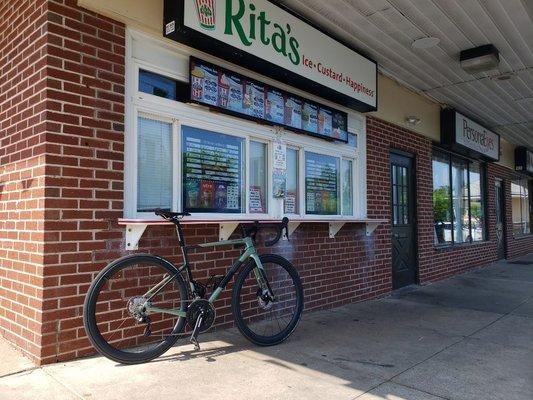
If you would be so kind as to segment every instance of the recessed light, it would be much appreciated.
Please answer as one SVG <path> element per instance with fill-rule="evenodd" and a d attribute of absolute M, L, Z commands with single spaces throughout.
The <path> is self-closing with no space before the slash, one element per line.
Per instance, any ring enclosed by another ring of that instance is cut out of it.
<path fill-rule="evenodd" d="M 511 79 L 514 75 L 513 73 L 503 73 L 501 74 L 490 76 L 490 79 L 496 81 L 506 81 Z"/>
<path fill-rule="evenodd" d="M 436 37 L 422 37 L 424 38 L 415 39 L 417 40 L 413 41 L 411 45 L 413 49 L 428 49 L 436 46 L 440 43 L 440 39 Z"/>

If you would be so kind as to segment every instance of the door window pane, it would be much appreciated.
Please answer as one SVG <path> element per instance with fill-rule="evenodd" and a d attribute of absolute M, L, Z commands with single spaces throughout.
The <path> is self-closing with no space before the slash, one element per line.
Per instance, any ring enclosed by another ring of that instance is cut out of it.
<path fill-rule="evenodd" d="M 343 215 L 353 215 L 353 162 L 350 160 L 342 160 L 343 169 L 342 167 L 343 178 L 343 198 L 342 211 Z"/>
<path fill-rule="evenodd" d="M 193 127 L 182 126 L 183 177 L 183 203 L 185 212 L 240 213 L 244 211 L 244 185 L 243 174 L 244 139 Z"/>
<path fill-rule="evenodd" d="M 299 154 L 298 150 L 289 148 L 287 148 L 287 169 L 286 188 L 287 192 L 284 201 L 284 213 L 289 214 L 298 214 L 298 181 L 299 161 L 298 163 Z"/>
<path fill-rule="evenodd" d="M 452 242 L 451 225 L 451 212 L 449 162 L 450 157 L 446 154 L 437 152 L 433 156 L 432 169 L 433 167 L 433 211 L 435 242 L 439 244 Z"/>
<path fill-rule="evenodd" d="M 310 152 L 305 152 L 305 190 L 306 214 L 331 215 L 339 214 L 339 165 L 340 163 L 339 158 Z"/>
<path fill-rule="evenodd" d="M 454 242 L 461 243 L 470 241 L 469 224 L 469 213 L 468 190 L 468 162 L 453 158 L 452 163 L 452 187 L 453 209 Z"/>
<path fill-rule="evenodd" d="M 267 145 L 263 143 L 250 141 L 250 157 L 249 159 L 250 165 L 249 169 L 250 173 L 249 202 L 250 213 L 266 213 L 268 212 L 266 204 L 267 196 Z"/>
<path fill-rule="evenodd" d="M 171 208 L 172 196 L 172 124 L 156 120 L 143 117 L 138 117 L 137 154 L 138 163 L 137 202 L 137 210 L 140 212 L 151 212 L 158 208 L 169 210 Z"/>
<path fill-rule="evenodd" d="M 483 204 L 483 196 L 482 171 L 480 163 L 471 163 L 470 166 L 469 176 L 470 182 L 470 207 L 471 219 L 472 241 L 482 241 L 485 237 L 484 232 L 485 222 Z"/>

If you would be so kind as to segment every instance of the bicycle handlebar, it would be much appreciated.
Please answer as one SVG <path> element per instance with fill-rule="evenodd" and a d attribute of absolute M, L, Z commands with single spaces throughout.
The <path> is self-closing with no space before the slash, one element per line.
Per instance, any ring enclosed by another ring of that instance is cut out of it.
<path fill-rule="evenodd" d="M 276 228 L 276 235 L 273 239 L 267 240 L 264 243 L 266 247 L 272 246 L 278 242 L 281 238 L 283 234 L 283 230 L 285 229 L 285 234 L 288 241 L 289 237 L 288 225 L 289 219 L 285 216 L 280 223 L 270 223 L 272 222 L 262 223 L 256 221 L 252 224 L 247 226 L 243 226 L 243 237 L 249 236 L 255 241 L 256 233 L 262 228 Z"/>

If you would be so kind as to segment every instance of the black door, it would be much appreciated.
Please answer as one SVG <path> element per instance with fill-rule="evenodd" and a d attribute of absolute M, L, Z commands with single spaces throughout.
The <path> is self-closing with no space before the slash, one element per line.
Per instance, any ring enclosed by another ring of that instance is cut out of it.
<path fill-rule="evenodd" d="M 417 279 L 417 249 L 415 236 L 416 228 L 415 201 L 415 183 L 413 167 L 414 163 L 413 158 L 395 153 L 391 153 L 391 170 L 392 240 L 392 263 L 393 289 L 416 283 Z"/>
<path fill-rule="evenodd" d="M 495 180 L 495 190 L 496 224 L 496 231 L 497 247 L 498 259 L 504 259 L 506 250 L 505 227 L 505 212 L 504 189 L 503 181 Z"/>

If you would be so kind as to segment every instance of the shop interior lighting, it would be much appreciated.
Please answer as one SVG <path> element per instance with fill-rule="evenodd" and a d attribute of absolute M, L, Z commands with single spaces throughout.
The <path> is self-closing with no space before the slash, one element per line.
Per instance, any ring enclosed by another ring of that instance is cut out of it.
<path fill-rule="evenodd" d="M 461 51 L 460 56 L 460 64 L 462 69 L 469 74 L 473 74 L 493 70 L 497 68 L 499 64 L 499 53 L 495 46 L 491 44 L 489 44 Z"/>

